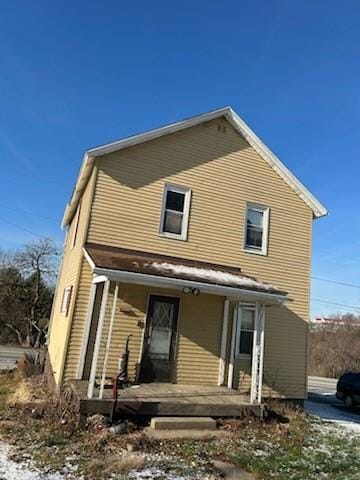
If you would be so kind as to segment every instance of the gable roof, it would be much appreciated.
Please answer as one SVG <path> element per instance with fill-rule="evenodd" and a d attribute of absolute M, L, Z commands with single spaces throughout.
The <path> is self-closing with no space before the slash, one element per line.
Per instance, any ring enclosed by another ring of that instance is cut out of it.
<path fill-rule="evenodd" d="M 318 218 L 327 215 L 327 210 L 264 143 L 236 113 L 231 107 L 226 107 L 218 109 L 158 128 L 117 141 L 87 150 L 84 155 L 78 178 L 70 200 L 66 207 L 63 218 L 62 227 L 66 226 L 70 223 L 82 194 L 91 175 L 95 159 L 100 156 L 111 153 L 170 134 L 222 117 L 228 120 L 231 125 L 239 132 L 254 149 L 273 169 L 298 195 L 312 210 L 314 218 Z"/>

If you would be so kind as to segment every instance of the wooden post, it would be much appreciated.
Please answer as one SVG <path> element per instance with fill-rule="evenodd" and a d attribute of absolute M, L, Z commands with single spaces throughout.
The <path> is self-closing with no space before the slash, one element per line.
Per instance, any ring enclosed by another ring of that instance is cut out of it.
<path fill-rule="evenodd" d="M 102 374 L 99 394 L 99 398 L 102 399 L 104 390 L 106 374 L 107 367 L 110 350 L 111 341 L 114 322 L 119 288 L 119 282 L 116 282 L 114 293 L 112 308 L 110 322 L 109 326 L 106 346 Z"/>
<path fill-rule="evenodd" d="M 97 364 L 99 353 L 102 336 L 103 327 L 105 315 L 108 294 L 110 282 L 111 281 L 107 280 L 105 282 L 102 298 L 99 317 L 97 330 L 93 356 L 88 387 L 88 397 L 90 400 L 93 396 L 96 374 L 97 368 Z"/>
<path fill-rule="evenodd" d="M 220 355 L 219 372 L 218 385 L 220 386 L 224 384 L 225 376 L 226 351 L 227 347 L 228 331 L 229 309 L 230 300 L 225 299 L 224 303 L 223 320 L 222 327 L 221 346 Z"/>
<path fill-rule="evenodd" d="M 261 403 L 262 397 L 263 362 L 264 354 L 264 337 L 265 315 L 265 305 L 256 302 L 255 317 L 255 324 L 253 346 L 251 380 L 250 403 Z"/>
<path fill-rule="evenodd" d="M 228 388 L 233 388 L 234 367 L 235 351 L 236 338 L 237 322 L 238 313 L 239 309 L 239 305 L 237 303 L 234 307 L 233 317 L 232 332 L 231 341 L 230 356 L 228 372 L 228 379 L 227 384 Z"/>

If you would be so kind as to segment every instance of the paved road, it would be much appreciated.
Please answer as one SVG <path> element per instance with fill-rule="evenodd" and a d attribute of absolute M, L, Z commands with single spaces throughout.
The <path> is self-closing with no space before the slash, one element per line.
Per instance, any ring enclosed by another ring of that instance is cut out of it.
<path fill-rule="evenodd" d="M 29 349 L 25 349 L 27 348 L 5 345 L 7 346 L 0 345 L 0 370 L 6 370 L 15 368 L 16 364 L 16 361 L 21 359 L 25 352 L 33 350 Z"/>
<path fill-rule="evenodd" d="M 337 380 L 319 377 L 308 377 L 308 400 L 305 404 L 305 407 L 308 413 L 318 416 L 327 421 L 334 422 L 344 427 L 357 432 L 360 432 L 360 409 L 348 410 L 343 403 L 337 399 L 335 395 Z"/>
<path fill-rule="evenodd" d="M 338 402 L 335 396 L 336 389 L 337 379 L 332 379 L 328 378 L 308 376 L 308 391 L 309 399 L 314 401 L 318 400 L 322 402 L 331 403 Z"/>

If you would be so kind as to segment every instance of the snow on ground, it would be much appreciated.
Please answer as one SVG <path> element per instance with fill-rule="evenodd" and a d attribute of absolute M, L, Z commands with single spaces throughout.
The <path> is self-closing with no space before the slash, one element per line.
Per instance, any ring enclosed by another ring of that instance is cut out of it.
<path fill-rule="evenodd" d="M 323 403 L 312 401 L 305 401 L 305 409 L 307 413 L 316 417 L 317 417 L 324 422 L 324 425 L 329 423 L 337 426 L 342 427 L 354 433 L 360 434 L 360 413 L 350 411 L 345 407 L 331 404 L 327 403 Z"/>
<path fill-rule="evenodd" d="M 147 468 L 140 471 L 135 471 L 129 472 L 128 476 L 129 480 L 148 480 L 161 478 L 165 478 L 164 475 L 166 475 L 166 480 L 188 480 L 189 477 L 164 472 L 155 467 L 150 467 L 152 468 Z"/>
<path fill-rule="evenodd" d="M 9 455 L 10 447 L 4 444 L 0 443 L 0 479 L 3 480 L 62 480 L 65 478 L 58 473 L 54 473 L 43 474 L 38 471 L 30 462 L 24 462 L 18 463 L 13 461 L 9 459 Z"/>

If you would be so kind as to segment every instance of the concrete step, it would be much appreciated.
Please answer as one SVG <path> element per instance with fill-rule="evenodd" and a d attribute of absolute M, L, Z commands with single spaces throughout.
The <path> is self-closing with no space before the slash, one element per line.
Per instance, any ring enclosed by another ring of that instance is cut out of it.
<path fill-rule="evenodd" d="M 210 417 L 155 417 L 151 419 L 150 427 L 154 430 L 216 430 L 216 421 Z"/>

